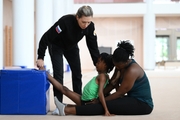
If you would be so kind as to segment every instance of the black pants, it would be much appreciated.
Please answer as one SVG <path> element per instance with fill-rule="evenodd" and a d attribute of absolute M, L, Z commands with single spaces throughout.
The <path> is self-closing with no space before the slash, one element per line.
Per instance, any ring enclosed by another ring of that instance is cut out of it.
<path fill-rule="evenodd" d="M 57 80 L 62 84 L 63 84 L 64 73 L 63 62 L 63 54 L 66 59 L 71 69 L 72 75 L 72 83 L 73 91 L 79 94 L 82 94 L 82 83 L 81 79 L 82 77 L 81 70 L 81 66 L 79 53 L 79 49 L 77 45 L 72 48 L 72 49 L 65 51 L 64 51 L 59 47 L 55 45 L 50 45 L 48 46 L 52 64 L 53 70 L 53 77 Z M 59 91 L 54 87 L 53 88 L 54 96 L 57 96 L 58 100 L 62 102 L 63 98 L 63 96 L 61 92 Z"/>
<path fill-rule="evenodd" d="M 124 98 L 120 98 L 113 100 L 105 102 L 107 103 L 107 105 L 108 109 L 111 114 L 120 115 L 141 115 L 150 114 L 152 112 L 152 108 L 147 104 L 141 101 L 131 97 L 122 97 Z M 100 102 L 97 104 L 92 104 L 80 106 L 76 106 L 76 114 L 79 115 L 103 115 L 104 113 L 104 109 Z"/>

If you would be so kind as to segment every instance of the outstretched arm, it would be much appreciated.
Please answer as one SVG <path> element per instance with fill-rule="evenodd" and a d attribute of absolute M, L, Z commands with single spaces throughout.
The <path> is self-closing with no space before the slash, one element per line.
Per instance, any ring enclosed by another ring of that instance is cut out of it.
<path fill-rule="evenodd" d="M 99 76 L 97 78 L 99 86 L 98 97 L 99 95 L 99 100 L 104 108 L 105 112 L 105 116 L 111 116 L 111 114 L 110 114 L 108 109 L 106 103 L 103 91 L 107 78 L 108 79 L 105 74 L 99 74 Z"/>

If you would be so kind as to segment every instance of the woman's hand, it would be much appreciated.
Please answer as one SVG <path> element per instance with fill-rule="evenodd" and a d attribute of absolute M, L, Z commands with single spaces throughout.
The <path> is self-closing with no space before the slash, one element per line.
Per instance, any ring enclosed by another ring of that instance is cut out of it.
<path fill-rule="evenodd" d="M 44 61 L 42 59 L 38 59 L 36 62 L 38 68 L 40 69 L 44 68 Z"/>
<path fill-rule="evenodd" d="M 114 116 L 114 114 L 110 114 L 109 111 L 105 111 L 105 116 Z"/>

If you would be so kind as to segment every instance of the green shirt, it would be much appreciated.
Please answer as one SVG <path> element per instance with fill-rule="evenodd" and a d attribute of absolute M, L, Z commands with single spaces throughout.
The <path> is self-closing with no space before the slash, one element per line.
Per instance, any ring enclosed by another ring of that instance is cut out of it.
<path fill-rule="evenodd" d="M 96 80 L 97 76 L 96 76 L 92 78 L 85 86 L 83 90 L 82 97 L 81 95 L 81 100 L 86 101 L 92 100 L 93 99 L 98 98 L 98 94 L 99 86 L 96 82 Z M 108 82 L 108 79 L 107 79 L 105 84 L 104 86 L 105 88 Z"/>

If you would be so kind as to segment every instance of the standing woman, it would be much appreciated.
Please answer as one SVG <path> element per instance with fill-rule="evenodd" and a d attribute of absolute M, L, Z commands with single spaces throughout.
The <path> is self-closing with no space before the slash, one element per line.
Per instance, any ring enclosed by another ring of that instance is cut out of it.
<path fill-rule="evenodd" d="M 118 48 L 114 51 L 113 56 L 113 62 L 116 68 L 111 80 L 110 84 L 108 84 L 104 91 L 105 94 L 117 88 L 116 92 L 112 93 L 105 98 L 108 109 L 111 114 L 122 115 L 142 115 L 149 114 L 152 112 L 153 108 L 153 102 L 151 94 L 151 90 L 148 78 L 145 72 L 138 64 L 133 58 L 134 54 L 134 48 L 132 44 L 128 41 L 120 41 L 118 44 Z M 104 114 L 103 108 L 101 104 L 100 104 L 98 100 L 97 100 L 93 102 L 95 104 L 92 104 L 84 106 L 68 107 L 68 106 L 59 108 L 67 115 L 71 114 L 75 115 L 100 115 Z"/>
<path fill-rule="evenodd" d="M 48 30 L 44 33 L 39 43 L 38 53 L 37 66 L 38 68 L 42 68 L 44 65 L 44 58 L 46 49 L 48 48 L 51 59 L 53 70 L 53 77 L 57 80 L 62 84 L 63 84 L 63 76 L 64 72 L 63 65 L 63 54 L 70 66 L 72 73 L 72 81 L 73 91 L 79 94 L 82 94 L 82 84 L 81 77 L 82 79 L 81 69 L 81 65 L 79 51 L 78 43 L 85 35 L 86 39 L 86 43 L 88 48 L 94 65 L 96 65 L 96 64 L 99 54 L 98 46 L 97 41 L 97 37 L 95 31 L 94 23 L 92 22 L 93 14 L 92 8 L 89 6 L 83 6 L 78 9 L 76 15 L 67 15 L 63 16 Z M 55 96 L 57 96 L 58 100 L 62 102 L 62 93 L 58 91 L 55 87 L 53 87 L 54 95 Z"/>

